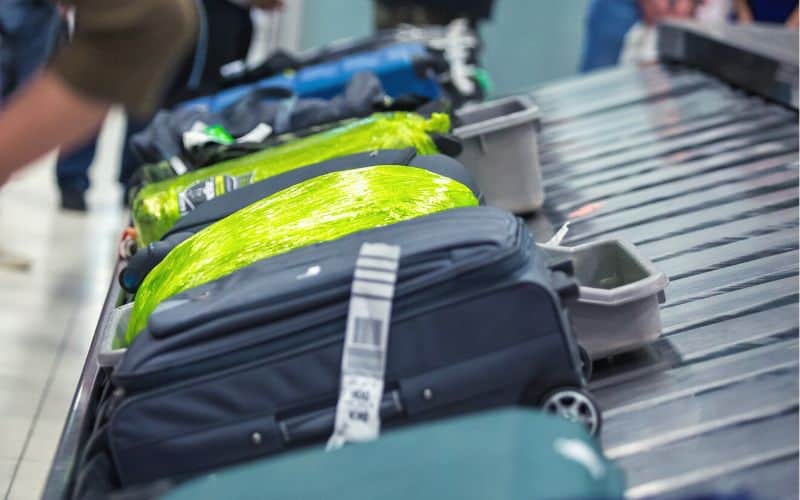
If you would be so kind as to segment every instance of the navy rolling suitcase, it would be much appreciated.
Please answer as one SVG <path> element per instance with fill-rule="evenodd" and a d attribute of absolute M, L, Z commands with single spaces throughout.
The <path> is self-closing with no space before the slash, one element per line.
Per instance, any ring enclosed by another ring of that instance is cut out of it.
<path fill-rule="evenodd" d="M 539 405 L 585 423 L 594 433 L 600 429 L 600 411 L 585 392 L 577 347 L 571 334 L 561 300 L 578 292 L 567 267 L 549 268 L 522 220 L 498 209 L 475 207 L 448 211 L 354 234 L 336 241 L 306 247 L 259 262 L 223 278 L 172 297 L 161 304 L 115 370 L 113 380 L 117 388 L 110 406 L 107 434 L 111 458 L 123 487 L 167 477 L 179 478 L 324 440 L 332 431 L 339 388 L 344 335 L 354 269 L 361 244 L 368 242 L 402 246 L 389 330 L 384 392 L 380 412 L 383 425 L 388 427 L 500 406 L 523 404 Z"/>
<path fill-rule="evenodd" d="M 456 160 L 444 155 L 418 155 L 413 147 L 395 150 L 384 150 L 345 156 L 289 171 L 211 199 L 203 201 L 197 207 L 180 218 L 170 230 L 160 240 L 140 249 L 130 258 L 127 266 L 120 273 L 119 280 L 122 288 L 130 292 L 135 292 L 150 270 L 162 260 L 171 249 L 190 236 L 211 224 L 253 203 L 298 183 L 333 172 L 379 165 L 405 165 L 422 168 L 457 181 L 469 188 L 481 199 L 478 188 L 468 171 Z"/>

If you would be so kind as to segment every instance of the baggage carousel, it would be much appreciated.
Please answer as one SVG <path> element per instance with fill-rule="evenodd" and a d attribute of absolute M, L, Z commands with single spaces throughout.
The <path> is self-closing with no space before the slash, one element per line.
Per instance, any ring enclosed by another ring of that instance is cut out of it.
<path fill-rule="evenodd" d="M 540 154 L 546 190 L 546 206 L 528 221 L 538 240 L 545 241 L 566 222 L 571 222 L 563 244 L 575 245 L 603 237 L 622 237 L 632 242 L 671 278 L 661 310 L 663 336 L 648 348 L 596 362 L 591 387 L 605 414 L 602 441 L 606 452 L 626 470 L 630 498 L 745 489 L 772 498 L 798 498 L 798 180 L 797 33 L 792 34 L 791 51 L 773 49 L 786 46 L 784 30 L 703 30 L 691 24 L 673 24 L 661 27 L 661 64 L 643 68 L 615 68 L 547 85 L 530 93 L 541 109 Z M 108 376 L 97 364 L 99 340 L 95 335 L 45 490 L 44 499 L 68 498 L 76 461 L 92 423 L 96 403 Z M 102 326 L 119 300 L 120 290 L 113 282 L 98 324 Z M 736 68 L 740 61 L 760 70 L 758 78 Z"/>
<path fill-rule="evenodd" d="M 543 116 L 539 141 L 547 196 L 543 213 L 530 221 L 538 239 L 545 239 L 564 222 L 571 221 L 564 243 L 568 246 L 606 237 L 623 237 L 634 244 L 671 278 L 662 307 L 663 338 L 649 349 L 597 363 L 591 387 L 604 412 L 603 444 L 607 454 L 625 468 L 629 498 L 746 489 L 769 498 L 798 497 L 798 199 L 797 34 L 789 44 L 796 50 L 784 57 L 773 50 L 788 43 L 765 43 L 763 39 L 787 34 L 762 28 L 709 34 L 689 24 L 662 27 L 662 55 L 688 64 L 613 69 L 543 87 L 532 92 Z M 725 69 L 732 59 L 753 63 L 774 76 L 758 82 L 740 80 L 737 72 Z M 785 74 L 795 75 L 793 91 L 781 86 Z M 744 93 L 743 87 L 762 94 Z M 718 72 L 725 82 L 709 74 Z"/>

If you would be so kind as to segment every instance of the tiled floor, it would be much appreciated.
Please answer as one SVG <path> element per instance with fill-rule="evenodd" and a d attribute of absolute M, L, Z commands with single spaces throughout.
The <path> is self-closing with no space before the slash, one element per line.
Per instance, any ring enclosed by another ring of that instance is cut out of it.
<path fill-rule="evenodd" d="M 0 268 L 0 495 L 7 499 L 25 499 L 38 498 L 62 429 L 110 278 L 116 239 L 124 220 L 120 206 L 121 194 L 114 181 L 118 162 L 122 117 L 115 112 L 109 117 L 92 170 L 93 186 L 89 196 L 90 212 L 84 216 L 59 211 L 52 156 L 26 171 L 0 190 L 0 251 L 11 252 L 30 260 L 31 267 L 27 272 Z"/>

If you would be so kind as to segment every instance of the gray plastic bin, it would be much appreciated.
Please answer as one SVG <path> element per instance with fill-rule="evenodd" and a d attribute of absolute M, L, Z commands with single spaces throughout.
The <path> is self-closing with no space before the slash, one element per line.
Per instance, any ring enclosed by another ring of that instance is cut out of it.
<path fill-rule="evenodd" d="M 112 311 L 102 328 L 100 349 L 97 354 L 98 364 L 103 367 L 114 367 L 125 353 L 127 348 L 114 349 L 114 342 L 115 338 L 123 338 L 128 326 L 133 305 L 132 302 L 117 307 Z"/>
<path fill-rule="evenodd" d="M 541 207 L 544 201 L 544 192 L 539 162 L 536 125 L 538 121 L 538 107 L 526 96 L 513 96 L 462 108 L 454 113 L 460 125 L 452 132 L 463 141 L 463 153 L 457 158 L 472 172 L 483 194 L 487 204 L 505 209 L 515 213 L 529 213 Z"/>
<path fill-rule="evenodd" d="M 539 245 L 554 260 L 571 259 L 580 291 L 578 302 L 567 304 L 577 340 L 593 360 L 638 348 L 653 342 L 660 336 L 662 330 L 659 306 L 665 299 L 664 290 L 668 283 L 668 277 L 659 270 L 630 243 L 617 239 L 608 239 L 573 247 L 565 247 L 545 245 Z"/>

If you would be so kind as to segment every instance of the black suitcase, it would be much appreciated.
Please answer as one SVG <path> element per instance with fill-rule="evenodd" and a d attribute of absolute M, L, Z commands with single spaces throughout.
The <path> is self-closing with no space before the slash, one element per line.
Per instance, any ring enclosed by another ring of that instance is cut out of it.
<path fill-rule="evenodd" d="M 190 236 L 211 224 L 255 202 L 303 181 L 333 172 L 379 165 L 405 165 L 422 168 L 457 181 L 469 188 L 481 201 L 481 196 L 476 184 L 466 169 L 456 160 L 444 155 L 418 155 L 413 147 L 395 150 L 383 150 L 357 154 L 336 158 L 283 173 L 260 182 L 246 186 L 221 196 L 205 201 L 179 219 L 160 241 L 151 243 L 134 254 L 119 276 L 120 285 L 127 291 L 134 293 L 148 273 L 166 256 L 169 251 Z"/>
<path fill-rule="evenodd" d="M 570 332 L 560 296 L 578 293 L 567 266 L 548 267 L 522 220 L 495 208 L 475 207 L 451 210 L 303 248 L 259 262 L 226 277 L 172 297 L 161 304 L 115 370 L 113 380 L 117 387 L 107 428 L 110 453 L 123 487 L 166 477 L 179 478 L 326 439 L 332 432 L 341 370 L 344 333 L 355 263 L 364 242 L 400 245 L 402 250 L 392 309 L 381 416 L 384 427 L 518 403 L 538 405 L 585 422 L 594 433 L 600 428 L 600 412 L 585 392 L 577 346 Z"/>

